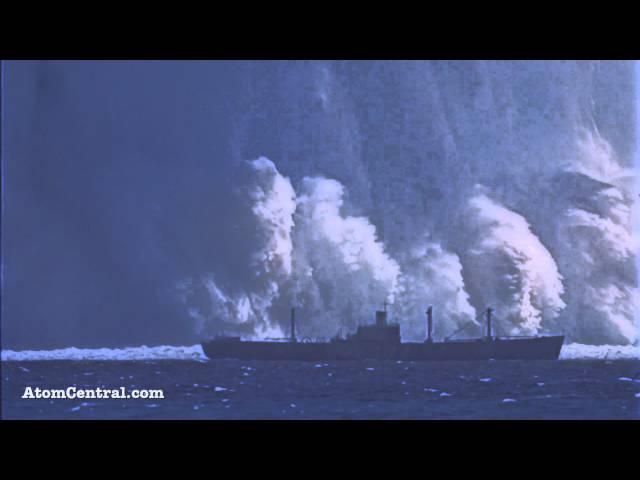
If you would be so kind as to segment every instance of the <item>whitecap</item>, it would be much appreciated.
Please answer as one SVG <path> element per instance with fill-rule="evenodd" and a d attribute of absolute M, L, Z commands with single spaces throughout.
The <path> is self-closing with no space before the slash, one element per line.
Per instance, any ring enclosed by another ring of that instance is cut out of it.
<path fill-rule="evenodd" d="M 573 343 L 574 344 L 563 345 L 560 355 L 560 360 L 575 359 L 605 359 L 609 360 L 632 359 L 640 359 L 640 345 L 588 345 Z"/>
<path fill-rule="evenodd" d="M 144 345 L 136 347 L 87 349 L 72 347 L 49 350 L 1 350 L 0 357 L 2 361 L 30 361 L 53 360 L 97 360 L 101 361 L 134 360 L 185 360 L 208 361 L 200 344 L 188 346 L 157 346 L 149 347 Z"/>

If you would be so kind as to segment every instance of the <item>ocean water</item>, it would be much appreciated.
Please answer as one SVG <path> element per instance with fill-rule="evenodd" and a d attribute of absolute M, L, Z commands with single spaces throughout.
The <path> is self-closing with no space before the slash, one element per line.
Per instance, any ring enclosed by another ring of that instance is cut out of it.
<path fill-rule="evenodd" d="M 253 362 L 233 360 L 206 361 L 197 347 L 155 347 L 128 351 L 135 359 L 110 358 L 65 360 L 61 353 L 36 356 L 24 354 L 21 360 L 17 352 L 3 352 L 2 371 L 2 417 L 6 419 L 640 419 L 640 358 L 626 358 L 624 350 L 618 351 L 618 358 L 567 358 L 557 361 L 417 362 L 374 361 L 317 363 L 309 362 Z M 163 389 L 164 399 L 21 399 L 27 386 L 51 389 L 88 388 Z M 76 358 L 86 356 L 88 351 L 73 350 Z M 99 352 L 93 350 L 94 358 L 100 358 Z M 101 354 L 109 358 L 106 349 Z"/>

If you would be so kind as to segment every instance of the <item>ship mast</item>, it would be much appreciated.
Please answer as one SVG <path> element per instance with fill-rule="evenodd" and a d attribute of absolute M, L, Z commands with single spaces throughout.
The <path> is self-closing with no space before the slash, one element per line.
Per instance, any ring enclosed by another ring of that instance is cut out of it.
<path fill-rule="evenodd" d="M 291 331 L 290 340 L 292 343 L 296 343 L 295 324 L 295 307 L 291 307 L 291 319 L 290 317 L 291 324 Z"/>
<path fill-rule="evenodd" d="M 489 306 L 486 311 L 487 323 L 487 336 L 490 340 L 492 337 L 492 315 L 493 309 Z"/>

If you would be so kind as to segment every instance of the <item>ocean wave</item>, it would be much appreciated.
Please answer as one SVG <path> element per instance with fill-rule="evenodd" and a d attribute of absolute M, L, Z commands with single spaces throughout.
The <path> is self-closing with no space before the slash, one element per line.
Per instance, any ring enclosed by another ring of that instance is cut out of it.
<path fill-rule="evenodd" d="M 206 361 L 207 359 L 200 345 L 190 346 L 146 346 L 118 348 L 81 349 L 73 347 L 53 350 L 25 350 L 21 351 L 7 350 L 1 350 L 1 361 L 22 361 L 65 360 L 88 361 L 88 360 L 107 361 L 176 360 Z M 560 358 L 565 360 L 578 359 L 605 359 L 609 360 L 632 359 L 640 359 L 640 346 L 598 345 L 573 344 L 563 345 Z"/>

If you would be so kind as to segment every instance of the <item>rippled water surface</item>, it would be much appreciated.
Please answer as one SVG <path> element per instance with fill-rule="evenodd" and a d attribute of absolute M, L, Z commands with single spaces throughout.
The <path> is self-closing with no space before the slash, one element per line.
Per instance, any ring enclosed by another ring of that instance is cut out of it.
<path fill-rule="evenodd" d="M 198 361 L 159 360 L 155 361 L 58 361 L 2 362 L 2 416 L 12 419 L 344 419 L 640 419 L 640 360 L 590 360 L 422 363 L 376 361 L 325 363 L 288 362 Z M 90 388 L 163 389 L 165 399 L 21 399 L 26 386 L 53 389 Z"/>

